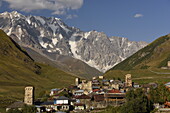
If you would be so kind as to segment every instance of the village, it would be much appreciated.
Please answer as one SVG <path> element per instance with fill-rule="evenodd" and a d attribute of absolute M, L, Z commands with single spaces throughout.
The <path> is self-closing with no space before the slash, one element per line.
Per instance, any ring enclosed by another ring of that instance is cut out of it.
<path fill-rule="evenodd" d="M 32 86 L 25 87 L 25 93 L 24 102 L 17 102 L 9 106 L 6 110 L 7 111 L 10 109 L 15 108 L 22 109 L 23 104 L 30 105 L 34 105 L 37 109 L 38 113 L 45 112 L 55 112 L 59 111 L 68 112 L 82 112 L 99 111 L 109 106 L 119 106 L 125 103 L 125 96 L 127 91 L 131 89 L 134 89 L 142 87 L 146 89 L 147 91 L 151 87 L 157 87 L 157 84 L 153 83 L 141 86 L 137 83 L 133 83 L 132 80 L 131 74 L 127 74 L 126 76 L 125 74 L 125 83 L 120 80 L 108 80 L 106 79 L 102 76 L 97 77 L 93 77 L 92 80 L 80 80 L 80 78 L 76 78 L 75 81 L 75 85 L 70 86 L 67 88 L 57 88 L 51 89 L 49 96 L 50 96 L 47 100 L 47 101 L 42 102 L 38 102 L 34 101 L 34 87 Z"/>
<path fill-rule="evenodd" d="M 70 112 L 97 112 L 103 110 L 109 106 L 119 106 L 123 105 L 126 101 L 126 92 L 130 90 L 135 90 L 139 88 L 141 88 L 147 92 L 145 93 L 149 92 L 150 88 L 157 88 L 159 84 L 155 83 L 151 83 L 140 85 L 137 83 L 132 82 L 132 75 L 130 74 L 126 74 L 125 77 L 125 81 L 123 81 L 119 79 L 105 79 L 104 76 L 93 77 L 92 80 L 86 80 L 78 78 L 75 78 L 75 84 L 70 86 L 66 88 L 55 88 L 50 90 L 49 97 L 45 100 L 47 101 L 40 101 L 34 100 L 34 88 L 33 86 L 29 86 L 25 87 L 25 89 L 24 102 L 16 102 L 6 108 L 6 111 L 9 111 L 11 109 L 17 109 L 21 110 L 24 105 L 33 105 L 37 108 L 37 113 L 46 112 L 57 112 L 61 111 L 65 113 Z M 158 109 L 160 110 L 158 111 L 170 111 L 170 102 L 167 102 L 163 105 L 159 105 L 159 103 L 154 103 L 154 107 Z M 170 82 L 163 85 L 165 86 L 163 87 L 170 88 Z M 166 67 L 170 67 L 170 62 L 168 62 L 168 66 Z"/>
<path fill-rule="evenodd" d="M 125 74 L 125 83 L 120 80 L 108 80 L 106 79 L 102 76 L 97 77 L 93 77 L 91 81 L 85 80 L 80 80 L 80 78 L 76 78 L 75 81 L 75 85 L 70 86 L 67 88 L 61 88 L 63 89 L 57 88 L 51 89 L 49 96 L 50 96 L 48 100 L 46 102 L 42 102 L 38 103 L 34 102 L 34 87 L 32 86 L 25 87 L 25 92 L 24 103 L 28 105 L 34 105 L 36 106 L 38 111 L 41 112 L 63 111 L 68 112 L 70 111 L 75 112 L 86 112 L 94 110 L 98 110 L 106 108 L 108 106 L 118 106 L 124 103 L 125 99 L 126 91 L 128 91 L 130 87 L 131 88 L 137 88 L 141 87 L 137 84 L 132 83 L 131 74 L 127 74 L 126 76 Z M 22 105 L 21 102 L 17 102 L 19 103 L 14 103 L 17 104 Z M 7 109 L 7 112 L 10 108 L 10 105 Z M 11 105 L 11 109 L 12 107 L 14 105 Z M 59 95 L 62 94 L 64 95 Z"/>

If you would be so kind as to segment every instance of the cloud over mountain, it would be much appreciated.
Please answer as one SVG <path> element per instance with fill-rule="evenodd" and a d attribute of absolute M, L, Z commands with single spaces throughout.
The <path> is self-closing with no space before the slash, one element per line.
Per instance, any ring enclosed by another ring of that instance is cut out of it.
<path fill-rule="evenodd" d="M 79 17 L 76 15 L 70 15 L 72 14 L 68 15 L 67 15 L 66 19 L 71 19 Z"/>
<path fill-rule="evenodd" d="M 29 12 L 35 10 L 44 10 L 44 9 L 53 11 L 53 14 L 61 15 L 66 13 L 67 11 L 71 10 L 75 10 L 81 8 L 83 4 L 83 0 L 1 0 L 4 1 L 8 3 L 9 3 L 9 7 L 13 9 L 21 10 L 22 11 Z"/>
<path fill-rule="evenodd" d="M 140 18 L 144 16 L 143 14 L 138 13 L 134 15 L 134 18 Z"/>

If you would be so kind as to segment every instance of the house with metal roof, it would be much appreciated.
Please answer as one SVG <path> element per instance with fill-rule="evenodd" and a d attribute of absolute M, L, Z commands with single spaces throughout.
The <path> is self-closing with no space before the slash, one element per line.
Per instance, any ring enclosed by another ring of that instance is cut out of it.
<path fill-rule="evenodd" d="M 64 96 L 60 96 L 59 98 L 55 99 L 54 100 L 54 109 L 57 111 L 69 111 L 71 109 L 70 100 L 69 98 Z"/>

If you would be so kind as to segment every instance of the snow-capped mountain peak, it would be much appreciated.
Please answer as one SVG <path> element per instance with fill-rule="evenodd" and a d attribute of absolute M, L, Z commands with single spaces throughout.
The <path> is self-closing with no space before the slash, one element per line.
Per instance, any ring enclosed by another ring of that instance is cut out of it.
<path fill-rule="evenodd" d="M 130 41 L 126 38 L 118 37 L 108 37 L 105 33 L 101 32 L 94 31 L 84 32 L 77 28 L 67 26 L 61 19 L 53 17 L 49 18 L 38 16 L 25 16 L 15 11 L 10 13 L 6 12 L 0 14 L 0 28 L 2 29 L 16 41 L 20 45 L 26 47 L 32 48 L 36 50 L 41 54 L 53 60 L 56 60 L 56 55 L 63 55 L 72 57 L 78 59 L 99 70 L 104 72 L 111 68 L 116 64 L 120 62 L 128 57 L 148 44 L 144 42 L 136 42 Z"/>

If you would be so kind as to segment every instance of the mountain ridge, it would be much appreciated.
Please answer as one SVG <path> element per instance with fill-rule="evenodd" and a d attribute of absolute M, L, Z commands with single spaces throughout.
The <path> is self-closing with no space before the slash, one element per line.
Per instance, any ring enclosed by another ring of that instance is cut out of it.
<path fill-rule="evenodd" d="M 131 56 L 115 66 L 109 70 L 104 74 L 105 77 L 110 78 L 117 77 L 124 78 L 124 75 L 131 73 L 133 77 L 133 79 L 135 82 L 143 84 L 144 83 L 154 82 L 159 83 L 164 83 L 169 82 L 170 78 L 169 79 L 170 73 L 170 71 L 168 65 L 168 61 L 170 61 L 170 34 L 160 37 L 148 45 Z"/>
<path fill-rule="evenodd" d="M 39 53 L 43 54 L 52 59 L 56 60 L 57 55 L 61 55 L 68 56 L 78 59 L 84 62 L 90 66 L 95 68 L 100 71 L 104 72 L 111 68 L 116 64 L 127 58 L 138 50 L 142 48 L 148 44 L 145 42 L 134 42 L 130 41 L 126 38 L 114 37 L 109 37 L 105 34 L 101 32 L 94 31 L 84 32 L 77 28 L 68 26 L 58 18 L 51 17 L 49 18 L 37 16 L 25 16 L 15 11 L 10 13 L 6 12 L 0 14 L 0 27 L 20 45 L 28 47 L 32 47 L 38 50 Z"/>
<path fill-rule="evenodd" d="M 157 39 L 151 43 L 147 46 L 140 50 L 130 57 L 128 58 L 124 61 L 112 68 L 113 69 L 130 70 L 138 67 L 142 68 L 142 67 L 146 66 L 146 68 L 148 68 L 152 66 L 152 65 L 146 65 L 150 62 L 155 59 L 157 59 L 157 61 L 154 62 L 160 62 L 156 64 L 158 65 L 153 65 L 155 67 L 159 68 L 163 66 L 166 66 L 168 60 L 163 61 L 162 59 L 164 58 L 159 57 L 161 56 L 159 55 L 166 55 L 167 59 L 166 57 L 167 60 L 170 55 L 169 53 L 169 56 L 167 52 L 166 54 L 165 51 L 168 52 L 170 51 L 167 49 L 166 48 L 170 47 L 169 45 L 168 47 L 168 43 L 170 39 L 170 34 L 163 36 Z M 162 60 L 162 61 L 158 61 L 158 56 L 160 60 Z M 157 52 L 157 56 L 152 56 L 154 55 L 153 54 L 155 55 Z M 139 64 L 143 62 L 144 62 L 143 64 Z M 162 63 L 164 62 L 166 61 L 166 63 Z M 161 47 L 164 46 L 166 47 Z M 133 58 L 133 63 L 132 61 Z M 140 65 L 142 66 L 139 66 Z"/>

